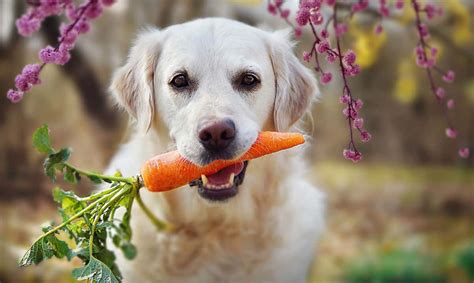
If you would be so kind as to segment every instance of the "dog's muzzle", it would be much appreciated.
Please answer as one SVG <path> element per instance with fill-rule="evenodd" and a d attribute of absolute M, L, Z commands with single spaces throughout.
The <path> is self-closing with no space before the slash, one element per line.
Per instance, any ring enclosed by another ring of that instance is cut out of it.
<path fill-rule="evenodd" d="M 238 192 L 239 185 L 243 183 L 248 162 L 247 160 L 224 168 L 217 172 L 211 175 L 201 175 L 200 178 L 190 182 L 189 186 L 197 186 L 199 195 L 204 198 L 211 201 L 224 201 L 236 195 Z"/>

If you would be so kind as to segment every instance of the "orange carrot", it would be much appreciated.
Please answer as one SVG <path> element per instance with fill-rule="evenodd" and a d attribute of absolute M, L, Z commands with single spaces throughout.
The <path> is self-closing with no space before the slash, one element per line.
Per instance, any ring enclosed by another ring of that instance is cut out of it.
<path fill-rule="evenodd" d="M 142 168 L 141 173 L 145 186 L 149 191 L 156 192 L 161 192 L 170 190 L 187 184 L 203 175 L 211 175 L 228 166 L 241 162 L 253 159 L 298 145 L 304 143 L 304 136 L 298 133 L 291 133 L 271 132 L 268 131 L 264 132 L 260 132 L 255 142 L 246 153 L 234 160 L 216 160 L 205 166 L 198 166 L 187 160 L 176 151 L 165 153 L 154 157 L 146 162 Z"/>

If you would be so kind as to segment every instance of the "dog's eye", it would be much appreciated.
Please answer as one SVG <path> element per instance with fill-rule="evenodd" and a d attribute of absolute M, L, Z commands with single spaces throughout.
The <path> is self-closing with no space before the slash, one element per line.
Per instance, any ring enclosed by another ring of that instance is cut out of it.
<path fill-rule="evenodd" d="M 172 78 L 172 79 L 170 83 L 173 87 L 177 89 L 181 89 L 186 87 L 189 86 L 188 78 L 187 78 L 186 74 L 179 74 Z"/>
<path fill-rule="evenodd" d="M 248 87 L 252 87 L 258 83 L 259 83 L 259 79 L 253 74 L 244 74 L 241 79 L 241 83 L 240 81 L 241 86 Z"/>

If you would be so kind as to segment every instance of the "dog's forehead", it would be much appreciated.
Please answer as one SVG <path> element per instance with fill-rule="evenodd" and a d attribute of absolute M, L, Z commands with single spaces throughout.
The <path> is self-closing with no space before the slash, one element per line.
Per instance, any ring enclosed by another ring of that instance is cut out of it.
<path fill-rule="evenodd" d="M 266 56 L 267 53 L 265 43 L 265 32 L 256 28 L 240 23 L 228 20 L 215 19 L 213 20 L 200 20 L 181 25 L 174 26 L 167 30 L 167 38 L 163 45 L 162 53 L 166 55 L 161 57 L 170 67 L 173 65 L 188 65 L 193 64 L 201 66 L 213 63 L 220 66 L 227 66 L 233 63 L 244 65 L 250 62 L 255 62 L 262 61 L 262 56 Z"/>

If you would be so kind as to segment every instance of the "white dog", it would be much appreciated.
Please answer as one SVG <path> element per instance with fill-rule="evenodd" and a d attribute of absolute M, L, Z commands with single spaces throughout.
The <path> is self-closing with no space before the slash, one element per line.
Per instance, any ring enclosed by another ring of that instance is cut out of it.
<path fill-rule="evenodd" d="M 197 20 L 160 30 L 149 30 L 140 34 L 131 50 L 127 63 L 115 73 L 111 88 L 118 101 L 136 121 L 136 131 L 129 142 L 120 149 L 109 167 L 109 172 L 119 169 L 126 175 L 137 174 L 145 160 L 176 147 L 184 157 L 197 164 L 206 164 L 214 160 L 236 158 L 250 147 L 261 130 L 291 131 L 293 126 L 308 109 L 318 90 L 314 76 L 294 56 L 287 32 L 268 32 L 231 20 L 213 18 Z M 324 197 L 319 191 L 304 179 L 305 166 L 301 157 L 302 151 L 297 149 L 274 154 L 263 158 L 225 168 L 213 175 L 203 176 L 194 182 L 196 187 L 188 186 L 164 193 L 149 193 L 142 189 L 143 198 L 156 214 L 175 228 L 172 232 L 158 232 L 139 208 L 135 208 L 132 216 L 133 240 L 138 250 L 137 258 L 130 262 L 117 254 L 125 282 L 304 282 L 315 252 L 315 242 L 323 227 Z"/>

